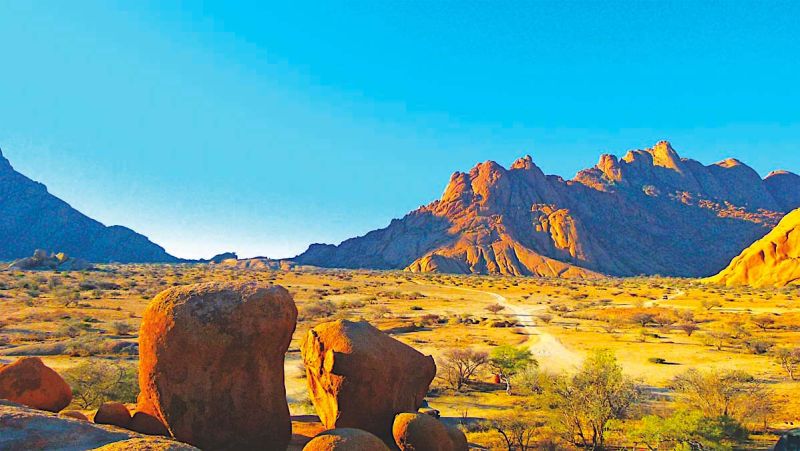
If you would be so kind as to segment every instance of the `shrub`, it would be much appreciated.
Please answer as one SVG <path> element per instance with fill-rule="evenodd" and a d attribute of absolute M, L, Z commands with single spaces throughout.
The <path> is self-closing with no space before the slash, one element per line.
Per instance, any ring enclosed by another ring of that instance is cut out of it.
<path fill-rule="evenodd" d="M 329 317 L 336 313 L 337 310 L 335 304 L 329 301 L 313 301 L 306 305 L 303 309 L 303 316 L 309 319 L 313 319 L 325 317 Z"/>
<path fill-rule="evenodd" d="M 648 357 L 648 362 L 656 364 L 666 364 L 667 362 L 664 358 L 656 357 L 650 357 L 649 359 Z"/>
<path fill-rule="evenodd" d="M 75 367 L 66 370 L 63 374 L 64 378 L 71 387 L 73 392 L 73 403 L 82 409 L 96 408 L 104 402 L 113 401 L 125 403 L 134 403 L 138 394 L 138 382 L 137 369 L 135 365 L 126 363 L 111 363 L 95 359 L 81 363 Z"/>

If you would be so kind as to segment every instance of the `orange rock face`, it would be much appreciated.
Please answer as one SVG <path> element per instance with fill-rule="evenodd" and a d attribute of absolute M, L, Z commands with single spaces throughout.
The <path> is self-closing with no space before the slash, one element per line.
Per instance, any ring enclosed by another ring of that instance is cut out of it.
<path fill-rule="evenodd" d="M 368 432 L 356 429 L 341 428 L 324 432 L 317 436 L 304 447 L 302 451 L 389 451 L 389 447 L 376 436 Z"/>
<path fill-rule="evenodd" d="M 265 449 L 284 450 L 291 439 L 291 425 L 284 384 L 284 358 L 296 325 L 297 309 L 291 296 L 284 287 L 254 284 L 207 283 L 165 290 L 153 300 L 144 312 L 140 335 L 140 392 L 138 410 L 153 415 L 164 423 L 175 438 L 204 449 Z"/>
<path fill-rule="evenodd" d="M 59 412 L 70 404 L 72 397 L 72 392 L 69 386 L 56 372 L 45 365 L 38 357 L 22 357 L 14 363 L 0 367 L 0 399 L 4 399 L 36 409 L 54 412 Z"/>
<path fill-rule="evenodd" d="M 785 216 L 777 226 L 769 233 L 743 251 L 740 255 L 733 259 L 729 266 L 712 278 L 706 279 L 710 282 L 731 286 L 740 285 L 747 285 L 755 287 L 780 287 L 792 284 L 800 284 L 800 208 Z"/>
<path fill-rule="evenodd" d="M 415 451 L 419 450 L 434 451 L 455 451 L 454 446 L 446 427 L 438 420 L 428 415 L 415 413 L 401 413 L 395 419 L 393 425 L 393 436 L 397 445 L 401 451 Z"/>
<path fill-rule="evenodd" d="M 103 424 L 117 426 L 122 428 L 129 429 L 130 423 L 132 418 L 130 412 L 124 404 L 116 402 L 106 402 L 99 407 L 94 417 L 94 422 L 97 424 Z"/>
<path fill-rule="evenodd" d="M 323 424 L 329 428 L 355 428 L 365 430 L 381 437 L 390 437 L 393 419 L 397 413 L 417 410 L 421 406 L 430 384 L 436 373 L 436 367 L 432 357 L 425 356 L 412 348 L 392 338 L 365 322 L 351 322 L 344 319 L 321 324 L 310 330 L 301 346 L 301 350 L 306 370 L 310 397 Z"/>

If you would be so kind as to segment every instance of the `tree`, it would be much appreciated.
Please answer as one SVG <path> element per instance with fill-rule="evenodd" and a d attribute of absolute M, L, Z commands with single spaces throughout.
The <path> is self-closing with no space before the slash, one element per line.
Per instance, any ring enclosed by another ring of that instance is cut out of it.
<path fill-rule="evenodd" d="M 73 402 L 82 409 L 98 408 L 100 404 L 109 401 L 115 401 L 125 403 L 135 403 L 138 392 L 137 370 L 135 365 L 119 363 L 115 364 L 109 363 L 99 360 L 91 360 L 80 364 L 64 372 L 64 378 L 71 387 L 73 392 Z"/>
<path fill-rule="evenodd" d="M 630 318 L 633 323 L 641 325 L 641 327 L 645 327 L 648 324 L 653 321 L 654 318 L 652 314 L 644 312 L 640 312 L 642 313 L 636 313 Z"/>
<path fill-rule="evenodd" d="M 608 350 L 597 350 L 585 360 L 580 370 L 573 376 L 561 376 L 552 386 L 551 393 L 568 440 L 576 445 L 587 449 L 598 450 L 605 449 L 605 434 L 612 420 L 626 419 L 632 406 L 641 400 L 641 390 L 633 380 L 625 376 L 613 353 Z"/>
<path fill-rule="evenodd" d="M 778 348 L 774 354 L 776 362 L 785 370 L 792 381 L 798 380 L 798 372 L 800 372 L 800 348 Z"/>
<path fill-rule="evenodd" d="M 526 451 L 534 448 L 533 440 L 536 434 L 537 430 L 542 424 L 534 421 L 523 411 L 515 411 L 495 418 L 489 422 L 490 426 L 498 432 L 503 438 L 507 446 L 508 451 Z"/>
<path fill-rule="evenodd" d="M 686 323 L 682 323 L 677 326 L 680 330 L 684 331 L 687 335 L 687 336 L 691 337 L 694 332 L 700 329 L 700 328 L 696 323 L 692 322 L 684 322 Z"/>
<path fill-rule="evenodd" d="M 671 385 L 674 389 L 682 394 L 687 404 L 696 407 L 706 416 L 711 418 L 722 417 L 728 417 L 733 418 L 742 423 L 755 420 L 762 420 L 758 416 L 760 412 L 771 409 L 771 391 L 762 383 L 749 374 L 739 371 L 715 371 L 701 372 L 696 369 L 690 369 L 672 379 Z"/>
<path fill-rule="evenodd" d="M 446 351 L 440 369 L 441 377 L 455 390 L 460 391 L 465 383 L 469 382 L 470 379 L 480 367 L 488 363 L 489 359 L 486 352 L 472 350 L 468 348 L 464 349 L 455 348 Z"/>
<path fill-rule="evenodd" d="M 506 385 L 506 393 L 511 394 L 511 380 L 514 375 L 531 364 L 538 365 L 538 363 L 532 356 L 530 350 L 524 347 L 517 348 L 509 345 L 495 347 L 491 352 L 489 358 L 489 363 L 491 367 Z"/>
<path fill-rule="evenodd" d="M 718 299 L 714 298 L 715 299 L 702 299 L 701 304 L 706 310 L 710 311 L 714 308 L 717 307 L 721 307 L 721 303 Z"/>
<path fill-rule="evenodd" d="M 721 351 L 726 343 L 731 339 L 730 334 L 726 332 L 722 331 L 707 331 L 705 334 L 704 340 L 708 345 L 713 346 L 718 350 Z"/>
<path fill-rule="evenodd" d="M 765 331 L 775 323 L 775 318 L 769 315 L 759 315 L 751 318 L 750 321 L 759 328 L 763 331 Z"/>
<path fill-rule="evenodd" d="M 634 444 L 634 449 L 639 449 L 639 445 L 643 445 L 651 451 L 656 451 L 660 449 L 689 450 L 716 450 L 731 449 L 724 443 L 729 441 L 740 442 L 747 438 L 747 433 L 741 425 L 727 417 L 710 418 L 706 417 L 698 410 L 688 410 L 682 409 L 665 418 L 654 415 L 647 415 L 631 428 L 627 435 Z"/>
<path fill-rule="evenodd" d="M 506 307 L 501 304 L 497 303 L 496 303 L 485 307 L 486 310 L 496 315 L 500 312 L 504 310 L 505 310 Z"/>

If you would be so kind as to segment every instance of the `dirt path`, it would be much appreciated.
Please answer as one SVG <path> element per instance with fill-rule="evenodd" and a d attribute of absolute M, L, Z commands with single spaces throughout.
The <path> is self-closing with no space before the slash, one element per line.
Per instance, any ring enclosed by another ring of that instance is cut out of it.
<path fill-rule="evenodd" d="M 653 306 L 658 304 L 659 306 L 662 302 L 660 301 L 667 302 L 673 300 L 679 297 L 684 295 L 686 293 L 682 290 L 677 290 L 675 293 L 667 296 L 667 299 L 655 300 L 651 300 L 644 303 L 644 307 L 653 307 Z"/>
<path fill-rule="evenodd" d="M 530 337 L 528 341 L 530 350 L 542 368 L 553 371 L 571 371 L 582 363 L 583 359 L 580 354 L 564 346 L 555 336 L 540 328 L 536 324 L 535 315 L 542 312 L 546 309 L 545 305 L 528 306 L 512 303 L 505 297 L 497 293 L 481 290 L 457 287 L 447 287 L 460 290 L 483 294 L 492 297 L 498 304 L 502 305 L 515 317 L 526 334 L 530 336 L 535 336 L 539 339 L 532 343 Z"/>

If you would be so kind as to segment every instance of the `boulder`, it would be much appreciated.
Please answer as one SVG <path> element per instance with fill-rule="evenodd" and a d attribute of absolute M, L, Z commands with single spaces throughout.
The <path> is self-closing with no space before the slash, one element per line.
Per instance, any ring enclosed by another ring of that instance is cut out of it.
<path fill-rule="evenodd" d="M 86 415 L 79 411 L 71 410 L 63 411 L 59 412 L 59 417 L 65 418 L 69 418 L 84 421 L 90 421 Z"/>
<path fill-rule="evenodd" d="M 0 449 L 6 451 L 51 450 L 76 451 L 96 448 L 110 443 L 137 437 L 137 434 L 110 426 L 98 425 L 85 421 L 60 417 L 53 413 L 28 408 L 21 405 L 5 401 L 0 401 Z"/>
<path fill-rule="evenodd" d="M 19 359 L 14 363 L 0 367 L 0 398 L 41 410 L 57 412 L 68 406 L 72 399 L 72 391 L 68 384 L 53 370 L 48 367 L 37 357 L 24 357 Z"/>
<path fill-rule="evenodd" d="M 124 404 L 116 402 L 106 402 L 99 407 L 94 417 L 94 422 L 97 424 L 103 424 L 117 426 L 122 428 L 129 429 L 132 417 L 128 409 Z"/>
<path fill-rule="evenodd" d="M 286 288 L 252 283 L 220 283 L 216 282 L 168 289 L 157 296 L 148 306 L 143 315 L 139 341 L 140 362 L 139 371 L 140 393 L 137 410 L 151 414 L 164 423 L 175 438 L 203 449 L 285 449 L 291 439 L 291 425 L 284 384 L 284 358 L 296 326 L 297 308 Z"/>
<path fill-rule="evenodd" d="M 142 411 L 136 411 L 133 415 L 127 429 L 143 434 L 153 436 L 160 436 L 169 437 L 170 435 L 169 431 L 161 421 L 153 415 Z"/>
<path fill-rule="evenodd" d="M 401 451 L 454 451 L 454 446 L 447 429 L 440 421 L 428 415 L 416 413 L 403 413 L 396 416 L 393 426 L 393 436 L 397 445 Z"/>
<path fill-rule="evenodd" d="M 391 438 L 391 425 L 395 415 L 401 412 L 416 411 L 422 404 L 430 384 L 437 372 L 433 357 L 423 355 L 411 347 L 392 338 L 366 322 L 351 322 L 344 319 L 321 324 L 310 330 L 301 346 L 301 350 L 307 373 L 307 380 L 310 397 L 323 424 L 329 429 L 342 428 L 355 428 L 364 430 L 384 438 Z"/>
<path fill-rule="evenodd" d="M 446 429 L 449 436 L 453 445 L 453 451 L 469 451 L 469 443 L 467 438 L 465 434 L 462 430 L 455 426 L 446 425 Z"/>
<path fill-rule="evenodd" d="M 149 438 L 138 438 L 112 443 L 95 449 L 95 451 L 199 451 L 198 448 L 172 440 L 161 438 L 147 437 Z"/>
<path fill-rule="evenodd" d="M 795 429 L 783 435 L 776 444 L 772 451 L 796 451 L 800 450 L 800 429 Z"/>
<path fill-rule="evenodd" d="M 389 451 L 389 447 L 376 436 L 368 432 L 358 429 L 342 428 L 323 432 L 310 441 L 303 449 L 305 451 Z"/>

